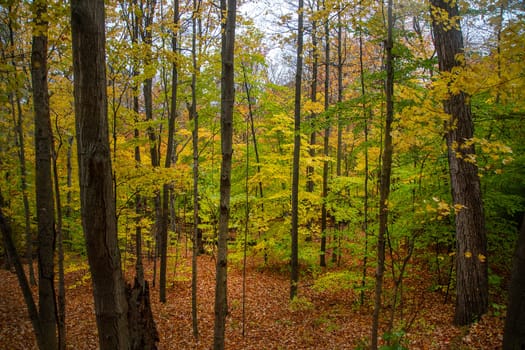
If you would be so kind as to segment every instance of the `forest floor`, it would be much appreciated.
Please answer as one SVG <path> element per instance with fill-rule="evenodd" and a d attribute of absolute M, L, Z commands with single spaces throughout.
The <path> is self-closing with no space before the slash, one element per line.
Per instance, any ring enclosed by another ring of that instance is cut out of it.
<path fill-rule="evenodd" d="M 359 292 L 351 290 L 316 291 L 311 278 L 303 277 L 299 285 L 299 300 L 294 303 L 289 303 L 289 276 L 279 268 L 259 268 L 250 257 L 246 272 L 244 337 L 243 332 L 242 269 L 230 263 L 228 278 L 229 307 L 230 311 L 226 334 L 226 349 L 349 349 L 364 348 L 369 337 L 373 304 L 370 290 L 363 307 L 359 305 Z M 430 291 L 429 277 L 423 272 L 408 271 L 410 277 L 405 280 L 403 319 L 396 317 L 395 326 L 398 330 L 401 324 L 407 325 L 401 342 L 407 349 L 500 349 L 503 330 L 503 315 L 493 309 L 477 323 L 470 327 L 457 328 L 452 325 L 453 303 L 444 304 L 444 294 Z M 203 255 L 198 258 L 198 313 L 199 341 L 194 341 L 191 316 L 191 258 L 180 259 L 175 274 L 173 261 L 168 271 L 167 304 L 159 303 L 158 288 L 151 288 L 152 307 L 160 337 L 159 349 L 211 349 L 213 342 L 214 315 L 215 261 L 212 255 Z M 87 263 L 69 259 L 66 270 L 67 316 L 67 349 L 97 349 L 97 337 L 91 285 Z M 36 349 L 34 335 L 15 273 L 0 269 L 0 350 Z M 388 304 L 382 312 L 382 329 L 386 328 L 391 313 Z M 146 277 L 151 280 L 152 263 L 145 261 Z M 126 274 L 127 281 L 132 279 L 133 268 L 131 262 Z M 392 288 L 386 281 L 385 292 L 391 292 Z M 35 286 L 32 293 L 38 294 Z"/>

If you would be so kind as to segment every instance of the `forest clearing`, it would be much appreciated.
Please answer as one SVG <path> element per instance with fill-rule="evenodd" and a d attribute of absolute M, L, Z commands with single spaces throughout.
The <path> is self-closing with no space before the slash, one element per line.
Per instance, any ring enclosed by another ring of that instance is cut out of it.
<path fill-rule="evenodd" d="M 230 268 L 228 285 L 230 308 L 226 331 L 226 348 L 234 350 L 293 349 L 316 349 L 320 350 L 359 349 L 369 337 L 372 305 L 359 306 L 359 293 L 351 289 L 317 292 L 312 289 L 313 281 L 306 276 L 301 282 L 301 302 L 291 303 L 288 297 L 289 276 L 285 269 L 270 268 L 257 268 L 251 258 L 248 263 L 246 275 L 246 304 L 245 337 L 242 336 L 242 272 L 237 264 Z M 411 325 L 401 337 L 401 344 L 410 349 L 479 349 L 492 350 L 501 348 L 504 315 L 494 308 L 471 328 L 452 326 L 453 304 L 451 300 L 444 304 L 444 293 L 430 291 L 429 276 L 423 271 L 412 271 L 406 282 L 406 295 L 405 318 L 410 319 Z M 194 341 L 191 329 L 190 260 L 182 259 L 177 277 L 168 282 L 167 303 L 163 304 L 158 301 L 158 288 L 151 289 L 152 308 L 160 337 L 159 349 L 211 349 L 213 341 L 213 313 L 215 266 L 214 258 L 210 255 L 201 255 L 199 259 L 199 317 L 200 337 L 198 343 Z M 66 273 L 67 293 L 67 349 L 92 350 L 98 349 L 91 283 L 86 276 L 89 267 L 84 263 L 70 262 L 77 267 Z M 0 269 L 1 286 L 0 294 L 0 350 L 20 350 L 37 349 L 29 318 L 14 274 Z M 152 271 L 152 261 L 145 265 L 147 271 Z M 128 271 L 127 278 L 131 278 L 132 272 Z"/>

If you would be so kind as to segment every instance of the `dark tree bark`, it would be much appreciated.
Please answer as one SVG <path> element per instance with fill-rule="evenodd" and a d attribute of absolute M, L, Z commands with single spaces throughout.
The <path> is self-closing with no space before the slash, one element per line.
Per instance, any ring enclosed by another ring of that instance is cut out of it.
<path fill-rule="evenodd" d="M 144 70 L 149 71 L 143 83 L 144 109 L 147 123 L 154 121 L 153 108 L 153 77 L 150 72 L 155 71 L 152 67 L 154 63 L 152 52 L 153 38 L 152 27 L 156 6 L 156 0 L 143 0 L 138 3 L 140 10 L 137 19 L 142 22 L 139 30 L 142 41 L 145 46 Z M 159 270 L 159 284 L 160 296 L 161 302 L 165 297 L 165 273 L 166 255 L 162 256 L 163 247 L 162 244 L 162 219 L 161 196 L 160 192 L 156 192 L 153 199 L 155 210 L 155 222 L 153 231 L 155 238 L 156 247 L 154 255 L 154 267 L 153 286 L 155 286 L 157 256 L 160 255 L 161 272 Z M 160 166 L 159 142 L 157 132 L 153 126 L 148 126 L 147 133 L 149 140 L 150 156 L 152 168 L 156 168 Z M 164 263 L 164 276 L 162 273 L 162 266 Z"/>
<path fill-rule="evenodd" d="M 260 161 L 257 138 L 255 130 L 254 119 L 253 107 L 253 103 L 251 95 L 251 90 L 250 85 L 248 82 L 247 74 L 245 65 L 241 63 L 242 68 L 243 72 L 243 86 L 245 91 L 248 104 L 248 114 L 250 125 L 251 134 L 253 142 L 254 148 L 255 158 L 257 165 L 257 173 L 261 173 Z M 258 184 L 259 190 L 260 198 L 264 198 L 263 191 L 263 185 L 261 180 Z M 261 204 L 263 210 L 265 209 Z"/>
<path fill-rule="evenodd" d="M 220 179 L 220 205 L 217 260 L 216 269 L 215 310 L 214 341 L 214 350 L 221 350 L 225 349 L 225 335 L 226 317 L 228 313 L 227 290 L 227 243 L 229 228 L 231 182 L 233 119 L 233 113 L 235 97 L 234 73 L 234 55 L 236 8 L 236 0 L 221 0 L 222 26 L 222 38 L 221 57 L 222 61 L 221 84 L 221 143 L 222 159 Z"/>
<path fill-rule="evenodd" d="M 57 239 L 57 251 L 58 255 L 57 259 L 58 271 L 58 282 L 57 305 L 58 344 L 59 350 L 66 350 L 66 299 L 65 288 L 64 265 L 63 233 L 62 209 L 59 180 L 59 176 L 57 166 L 58 151 L 61 147 L 62 141 L 60 140 L 57 150 L 53 149 L 53 180 L 55 195 L 56 211 L 57 221 L 56 225 Z"/>
<path fill-rule="evenodd" d="M 343 100 L 343 66 L 344 62 L 343 51 L 343 32 L 342 15 L 343 9 L 340 3 L 337 13 L 337 44 L 338 42 L 337 51 L 337 101 L 339 105 Z M 344 125 L 342 115 L 338 113 L 337 128 L 337 143 L 336 166 L 336 174 L 339 178 L 342 174 L 342 170 L 343 148 L 347 148 L 343 143 L 343 131 Z M 333 263 L 337 262 L 338 267 L 342 256 L 341 244 L 343 235 L 340 229 L 334 240 L 334 244 L 337 244 L 333 251 L 332 258 Z M 341 222 L 339 227 L 344 226 Z"/>
<path fill-rule="evenodd" d="M 514 256 L 509 292 L 507 312 L 505 323 L 503 342 L 503 350 L 521 350 L 525 349 L 525 216 L 524 214 Z"/>
<path fill-rule="evenodd" d="M 38 232 L 38 271 L 39 315 L 43 346 L 47 349 L 57 349 L 57 325 L 54 280 L 55 223 L 53 185 L 51 169 L 51 162 L 53 142 L 49 108 L 49 100 L 47 76 L 47 0 L 35 0 L 33 4 L 34 23 L 31 59 L 31 72 L 33 92 L 35 131 L 35 163 L 36 197 Z"/>
<path fill-rule="evenodd" d="M 388 0 L 387 5 L 387 38 L 385 42 L 385 66 L 386 74 L 385 87 L 386 109 L 386 116 L 384 132 L 384 145 L 382 157 L 380 180 L 379 226 L 377 242 L 377 257 L 376 280 L 374 306 L 372 325 L 372 330 L 371 349 L 376 350 L 378 345 L 379 318 L 382 305 L 382 301 L 383 279 L 385 267 L 385 247 L 388 222 L 388 202 L 390 191 L 390 187 L 393 145 L 391 133 L 394 114 L 394 103 L 393 99 L 394 87 L 393 46 L 393 0 Z"/>
<path fill-rule="evenodd" d="M 125 292 L 125 287 L 121 269 L 120 254 L 117 238 L 116 215 L 113 190 L 110 151 L 108 136 L 107 103 L 105 65 L 105 13 L 103 0 L 72 0 L 71 5 L 71 16 L 74 80 L 75 112 L 78 152 L 81 209 L 82 223 L 85 237 L 94 293 L 94 297 L 100 350 L 130 349 L 127 313 L 128 309 Z"/>
<path fill-rule="evenodd" d="M 43 338 L 37 307 L 34 301 L 33 296 L 22 265 L 14 244 L 12 238 L 12 231 L 11 227 L 4 216 L 2 210 L 3 202 L 0 195 L 0 231 L 1 229 L 5 249 L 15 269 L 19 283 L 28 311 L 29 317 L 31 321 L 39 349 L 43 350 L 46 349 L 50 349 L 46 344 Z"/>
<path fill-rule="evenodd" d="M 327 230 L 327 215 L 326 200 L 328 193 L 328 179 L 329 163 L 327 159 L 323 163 L 322 192 L 322 199 L 323 197 L 321 212 L 321 231 L 320 262 L 320 266 L 325 267 L 326 265 L 326 252 Z M 330 42 L 329 19 L 329 13 L 327 13 L 324 21 L 325 37 L 325 62 L 324 97 L 324 110 L 328 111 L 329 107 L 330 93 Z M 323 151 L 325 158 L 328 158 L 329 152 L 330 125 L 330 121 L 327 119 L 323 140 Z M 323 6 L 325 11 L 329 11 L 326 7 L 326 2 L 325 0 Z"/>
<path fill-rule="evenodd" d="M 200 253 L 202 246 L 202 238 L 199 226 L 199 189 L 198 185 L 199 173 L 199 159 L 198 142 L 199 138 L 198 129 L 199 126 L 198 121 L 196 90 L 196 80 L 198 67 L 197 60 L 197 29 L 198 13 L 200 6 L 200 0 L 193 0 L 192 31 L 192 47 L 191 51 L 193 71 L 191 81 L 191 97 L 192 101 L 190 106 L 188 107 L 189 117 L 193 122 L 192 138 L 193 154 L 193 222 L 192 267 L 192 327 L 194 339 L 198 339 L 197 298 L 197 257 Z"/>
<path fill-rule="evenodd" d="M 153 63 L 152 50 L 153 39 L 152 34 L 152 27 L 156 4 L 156 0 L 148 0 L 144 1 L 140 1 L 140 6 L 141 12 L 140 17 L 142 20 L 141 35 L 142 41 L 146 46 L 146 56 L 144 60 L 145 69 L 149 69 Z M 153 121 L 153 77 L 148 76 L 145 80 L 143 86 L 144 106 L 146 117 L 146 121 Z M 157 137 L 154 127 L 150 126 L 147 131 L 150 142 L 150 154 L 152 166 L 156 167 L 160 166 L 160 161 L 157 149 Z"/>
<path fill-rule="evenodd" d="M 156 350 L 159 339 L 159 335 L 156 327 L 151 309 L 150 301 L 149 286 L 146 280 L 142 283 L 136 278 L 135 278 L 133 287 L 129 283 L 126 287 L 126 297 L 129 303 L 127 314 L 129 325 L 129 337 L 130 349 L 135 350 Z"/>
<path fill-rule="evenodd" d="M 28 314 L 32 324 L 38 346 L 41 350 L 46 349 L 43 339 L 37 307 L 34 301 L 33 295 L 15 246 L 12 239 L 12 229 L 8 221 L 4 216 L 2 209 L 5 204 L 1 191 L 0 194 L 0 230 L 2 234 L 3 247 L 10 262 L 14 266 L 22 293 L 28 310 Z"/>
<path fill-rule="evenodd" d="M 304 0 L 298 0 L 298 19 L 297 40 L 296 63 L 295 86 L 294 113 L 294 148 L 293 155 L 292 178 L 291 207 L 292 211 L 291 216 L 291 268 L 290 299 L 294 299 L 297 295 L 299 276 L 298 253 L 298 208 L 299 178 L 300 147 L 301 139 L 300 131 L 301 127 L 301 95 L 303 63 L 303 47 L 304 25 Z"/>
<path fill-rule="evenodd" d="M 316 18 L 314 17 L 311 24 L 312 28 L 311 30 L 312 44 L 312 74 L 310 98 L 313 103 L 317 102 L 317 85 L 319 64 L 318 33 L 318 23 Z M 316 143 L 316 131 L 313 129 L 316 113 L 312 113 L 307 119 L 310 123 L 312 129 L 309 142 L 310 148 L 309 153 L 310 157 L 314 157 L 316 152 L 314 147 Z M 307 192 L 314 192 L 314 185 L 313 176 L 315 170 L 313 166 L 307 166 Z M 315 1 L 317 12 L 319 9 L 319 1 Z"/>
<path fill-rule="evenodd" d="M 472 139 L 474 132 L 469 97 L 465 92 L 450 93 L 447 100 L 443 101 L 445 113 L 450 114 L 450 119 L 445 125 L 451 183 L 452 196 L 454 207 L 458 209 L 455 219 L 457 252 L 456 253 L 456 308 L 454 322 L 458 325 L 466 325 L 476 320 L 488 310 L 488 279 L 487 254 L 487 243 L 478 169 L 475 162 L 470 161 L 475 154 L 474 146 L 467 142 Z M 449 72 L 454 68 L 463 66 L 458 56 L 464 53 L 462 33 L 459 22 L 454 24 L 450 30 L 448 21 L 456 21 L 459 15 L 457 4 L 442 0 L 431 0 L 432 14 L 437 10 L 443 11 L 448 14 L 448 19 L 433 17 L 432 24 L 440 71 Z"/>
<path fill-rule="evenodd" d="M 165 183 L 163 186 L 162 211 L 162 216 L 160 236 L 160 276 L 159 280 L 160 298 L 160 302 L 166 302 L 166 280 L 167 258 L 168 233 L 169 221 L 169 208 L 171 187 L 169 183 Z M 168 124 L 168 141 L 165 162 L 165 168 L 171 168 L 175 145 L 174 143 L 175 121 L 177 117 L 178 102 L 177 100 L 178 78 L 178 72 L 177 61 L 172 62 L 172 85 L 171 106 Z M 173 21 L 176 29 L 179 25 L 179 0 L 173 0 L 174 16 Z M 178 32 L 172 34 L 172 51 L 176 56 L 178 49 Z"/>
<path fill-rule="evenodd" d="M 363 192 L 364 190 L 363 219 L 362 227 L 365 238 L 365 242 L 363 262 L 363 267 L 361 283 L 360 304 L 363 305 L 365 294 L 364 288 L 366 284 L 366 279 L 368 267 L 368 248 L 369 244 L 368 223 L 368 214 L 369 212 L 368 197 L 369 167 L 368 138 L 368 129 L 369 109 L 367 106 L 367 100 L 365 84 L 363 57 L 363 36 L 362 29 L 359 29 L 359 56 L 360 78 L 361 97 L 363 101 L 362 106 L 364 130 L 364 140 L 365 148 L 364 152 L 365 160 L 365 168 L 364 170 L 365 174 Z"/>
<path fill-rule="evenodd" d="M 139 191 L 135 196 L 135 212 L 136 216 L 135 225 L 135 251 L 136 255 L 135 268 L 136 278 L 139 284 L 144 286 L 144 271 L 142 259 L 142 228 L 140 223 L 143 212 L 142 207 L 143 203 L 143 199 Z M 139 39 L 139 26 L 138 5 L 137 0 L 131 0 L 131 3 L 133 10 L 129 12 L 129 28 L 132 45 L 136 46 Z M 134 58 L 133 61 L 132 74 L 134 79 L 134 83 L 132 87 L 133 92 L 132 105 L 134 116 L 134 122 L 139 123 L 139 98 L 137 77 L 139 76 L 138 58 Z M 134 149 L 134 158 L 136 167 L 140 167 L 141 159 L 140 146 L 137 144 Z M 134 130 L 134 138 L 139 140 L 140 134 L 139 130 L 136 127 Z M 155 281 L 153 280 L 153 286 Z"/>

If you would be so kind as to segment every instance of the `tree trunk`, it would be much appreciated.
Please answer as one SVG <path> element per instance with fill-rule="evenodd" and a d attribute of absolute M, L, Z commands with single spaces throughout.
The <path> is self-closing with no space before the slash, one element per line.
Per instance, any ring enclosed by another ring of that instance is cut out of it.
<path fill-rule="evenodd" d="M 129 324 L 129 337 L 130 349 L 135 350 L 156 350 L 159 337 L 156 327 L 151 309 L 150 301 L 149 286 L 147 281 L 139 282 L 137 278 L 135 278 L 133 287 L 129 283 L 126 287 L 126 295 L 129 305 L 127 317 Z"/>
<path fill-rule="evenodd" d="M 363 37 L 362 28 L 359 31 L 359 56 L 360 78 L 361 97 L 363 101 L 362 104 L 363 121 L 364 127 L 364 147 L 365 167 L 364 172 L 365 174 L 363 192 L 364 190 L 363 219 L 362 227 L 364 234 L 365 243 L 364 251 L 360 298 L 360 304 L 363 305 L 364 303 L 366 279 L 368 267 L 368 248 L 369 244 L 368 225 L 368 214 L 369 210 L 368 199 L 369 165 L 368 142 L 368 122 L 369 114 L 367 104 L 367 100 L 365 84 L 363 57 Z"/>
<path fill-rule="evenodd" d="M 51 169 L 51 163 L 53 140 L 50 118 L 47 73 L 47 2 L 43 0 L 33 1 L 34 25 L 31 61 L 31 71 L 33 91 L 35 130 L 35 161 L 36 199 L 38 230 L 38 270 L 39 314 L 43 345 L 47 349 L 57 349 L 57 327 L 54 279 L 55 222 L 54 217 L 54 206 L 53 185 Z"/>
<path fill-rule="evenodd" d="M 382 164 L 380 178 L 379 228 L 377 243 L 377 259 L 376 278 L 375 295 L 372 328 L 371 350 L 376 350 L 378 346 L 379 317 L 382 305 L 382 297 L 383 279 L 385 267 L 385 244 L 388 222 L 388 202 L 390 191 L 390 184 L 392 160 L 393 146 L 391 132 L 394 113 L 394 103 L 393 99 L 394 85 L 394 78 L 393 57 L 392 53 L 393 45 L 393 0 L 388 0 L 387 9 L 387 38 L 385 42 L 385 52 L 386 56 L 385 61 L 386 78 L 385 85 L 386 111 L 386 116 L 384 134 L 384 147 L 382 157 Z"/>
<path fill-rule="evenodd" d="M 137 193 L 135 197 L 135 213 L 136 215 L 135 230 L 136 260 L 135 265 L 136 278 L 139 284 L 143 286 L 145 285 L 143 264 L 142 259 L 142 228 L 140 222 L 143 215 L 142 204 L 143 206 L 143 199 L 140 193 Z M 136 10 L 130 12 L 131 16 L 131 36 L 132 46 L 137 45 L 139 37 L 139 17 L 136 12 L 138 11 L 137 0 L 132 0 L 132 4 Z M 133 102 L 134 122 L 138 124 L 140 111 L 139 108 L 138 83 L 134 83 L 132 88 L 133 90 Z M 141 161 L 140 146 L 136 145 L 134 151 L 135 166 L 139 168 Z M 139 72 L 137 59 L 135 59 L 133 65 L 133 77 L 135 80 L 139 76 Z M 134 130 L 134 138 L 137 140 L 141 136 L 139 131 L 136 127 Z M 153 286 L 155 282 L 155 278 L 153 278 Z"/>
<path fill-rule="evenodd" d="M 42 331 L 40 325 L 39 317 L 36 305 L 34 301 L 33 296 L 22 265 L 14 244 L 12 240 L 12 229 L 3 214 L 2 209 L 3 204 L 1 198 L 1 193 L 0 196 L 0 228 L 3 237 L 4 247 L 15 269 L 19 283 L 28 311 L 29 317 L 31 321 L 39 349 L 41 350 L 52 349 L 47 347 L 43 339 Z"/>
<path fill-rule="evenodd" d="M 326 126 L 324 131 L 323 146 L 323 150 L 325 158 L 323 165 L 322 190 L 322 199 L 323 197 L 321 215 L 321 229 L 320 266 L 325 267 L 326 265 L 326 253 L 327 227 L 327 215 L 326 200 L 328 193 L 328 177 L 329 163 L 327 159 L 329 155 L 330 120 L 325 120 Z M 325 112 L 328 111 L 330 95 L 330 43 L 329 20 L 329 13 L 327 13 L 324 23 L 325 35 L 325 69 L 324 92 L 324 108 Z M 326 7 L 326 2 L 325 0 L 323 6 L 325 11 L 328 11 Z"/>
<path fill-rule="evenodd" d="M 241 63 L 242 68 L 243 72 L 243 84 L 245 91 L 248 104 L 248 115 L 250 124 L 251 134 L 253 141 L 254 148 L 255 158 L 257 165 L 257 171 L 258 175 L 261 171 L 260 162 L 257 139 L 255 129 L 254 122 L 254 118 L 251 93 L 250 88 L 247 77 L 246 67 Z M 262 181 L 259 181 L 258 185 L 259 189 L 260 198 L 264 198 L 263 192 L 263 188 Z M 248 134 L 246 138 L 249 138 Z M 262 207 L 263 211 L 264 209 L 263 205 Z"/>
<path fill-rule="evenodd" d="M 54 184 L 57 222 L 56 226 L 57 236 L 57 250 L 58 256 L 57 260 L 58 268 L 58 276 L 57 313 L 58 335 L 58 346 L 59 350 L 66 350 L 66 299 L 65 290 L 64 267 L 63 231 L 62 216 L 62 209 L 60 192 L 59 177 L 57 166 L 58 151 L 53 149 L 53 182 Z M 59 151 L 61 144 L 61 140 L 57 148 Z"/>
<path fill-rule="evenodd" d="M 310 98 L 313 103 L 317 102 L 317 87 L 318 73 L 319 59 L 317 29 L 318 25 L 317 20 L 314 16 L 311 21 L 312 21 L 311 25 L 312 27 L 311 31 L 312 41 L 312 76 Z M 316 143 L 316 132 L 313 127 L 315 122 L 316 113 L 312 112 L 307 119 L 310 123 L 311 130 L 309 143 L 310 147 L 309 154 L 311 158 L 315 157 L 315 148 L 313 147 Z M 313 176 L 315 170 L 313 166 L 307 166 L 307 192 L 314 192 L 314 185 Z M 319 9 L 319 1 L 315 1 L 317 12 Z"/>
<path fill-rule="evenodd" d="M 218 241 L 218 249 L 216 271 L 215 308 L 214 343 L 214 350 L 224 350 L 225 335 L 226 317 L 228 313 L 227 292 L 227 243 L 229 227 L 231 180 L 233 120 L 233 113 L 235 97 L 234 73 L 234 55 L 236 8 L 236 0 L 221 0 L 222 26 L 222 42 L 221 55 L 222 61 L 221 84 L 221 143 L 222 159 L 220 181 L 220 207 Z"/>
<path fill-rule="evenodd" d="M 198 67 L 197 60 L 197 23 L 198 11 L 200 7 L 200 0 L 193 0 L 192 31 L 192 65 L 193 69 L 191 81 L 191 94 L 192 100 L 191 104 L 188 108 L 189 113 L 189 117 L 193 122 L 192 138 L 193 154 L 193 225 L 192 264 L 192 327 L 194 339 L 198 339 L 199 334 L 198 330 L 197 307 L 197 259 L 201 246 L 202 239 L 199 239 L 200 231 L 198 226 L 199 222 L 199 200 L 198 183 L 199 173 L 198 130 L 198 114 L 196 108 L 197 99 L 196 96 L 196 76 Z"/>
<path fill-rule="evenodd" d="M 297 295 L 299 275 L 298 254 L 298 213 L 299 173 L 300 151 L 301 137 L 300 133 L 301 123 L 301 98 L 303 58 L 304 13 L 303 15 L 304 5 L 304 0 L 298 0 L 298 20 L 296 63 L 295 86 L 294 113 L 294 144 L 292 172 L 291 215 L 291 272 L 290 299 L 294 299 Z"/>
<path fill-rule="evenodd" d="M 515 250 L 510 284 L 509 286 L 507 316 L 506 316 L 503 341 L 503 350 L 521 350 L 525 349 L 525 214 L 522 221 L 521 227 Z"/>
<path fill-rule="evenodd" d="M 470 160 L 475 156 L 474 146 L 468 143 L 473 137 L 473 125 L 469 97 L 465 92 L 454 93 L 449 92 L 449 98 L 443 102 L 446 113 L 450 114 L 450 121 L 445 125 L 451 183 L 452 196 L 454 207 L 457 211 L 455 220 L 457 249 L 456 256 L 456 272 L 457 276 L 456 289 L 456 308 L 454 322 L 458 325 L 466 325 L 476 320 L 488 310 L 488 285 L 487 244 L 479 178 L 477 165 Z M 450 29 L 445 28 L 448 24 L 448 19 L 457 19 L 459 14 L 456 2 L 452 4 L 444 0 L 431 0 L 432 14 L 438 9 L 448 14 L 447 23 L 443 23 L 443 19 L 434 17 L 432 24 L 440 71 L 449 72 L 454 68 L 463 66 L 458 56 L 463 54 L 463 42 L 462 33 L 458 23 Z"/>
<path fill-rule="evenodd" d="M 160 277 L 159 281 L 160 297 L 160 302 L 166 302 L 166 281 L 167 259 L 168 232 L 169 220 L 170 184 L 166 183 L 163 186 L 162 211 L 162 215 L 160 235 Z M 177 107 L 178 69 L 176 60 L 172 64 L 172 85 L 171 106 L 168 124 L 168 142 L 165 161 L 165 168 L 170 168 L 174 152 L 174 138 L 175 120 L 177 116 Z M 179 4 L 178 0 L 174 0 L 174 25 L 176 29 L 179 25 Z M 175 55 L 177 54 L 178 41 L 177 37 L 179 33 L 175 32 L 172 37 L 172 50 Z"/>
<path fill-rule="evenodd" d="M 117 239 L 116 212 L 113 192 L 111 162 L 108 135 L 107 104 L 105 66 L 105 23 L 104 0 L 72 0 L 71 5 L 71 16 L 74 80 L 75 114 L 77 132 L 81 213 L 93 286 L 100 350 L 130 349 L 127 314 L 128 308 L 125 292 L 125 287 L 121 269 L 120 253 Z"/>

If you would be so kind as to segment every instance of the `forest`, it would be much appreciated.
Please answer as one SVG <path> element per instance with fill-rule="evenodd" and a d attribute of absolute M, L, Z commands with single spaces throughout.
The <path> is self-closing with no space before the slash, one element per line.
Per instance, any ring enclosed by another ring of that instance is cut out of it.
<path fill-rule="evenodd" d="M 219 0 L 0 0 L 0 281 L 0 349 L 440 349 L 525 349 L 525 6 L 522 0 Z"/>

